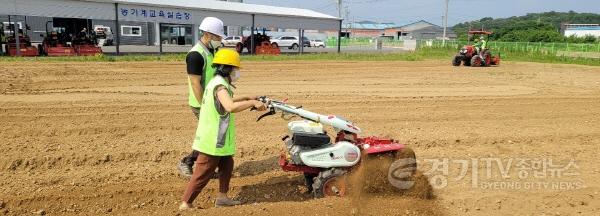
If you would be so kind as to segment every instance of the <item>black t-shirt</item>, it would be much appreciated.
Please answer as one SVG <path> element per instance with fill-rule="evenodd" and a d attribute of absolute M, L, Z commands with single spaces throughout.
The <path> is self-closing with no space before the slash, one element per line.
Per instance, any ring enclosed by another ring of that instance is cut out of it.
<path fill-rule="evenodd" d="M 205 71 L 203 70 L 205 62 L 203 56 L 198 52 L 189 52 L 186 57 L 187 73 L 189 75 L 196 75 L 201 76 L 201 88 L 204 88 L 205 84 Z M 212 53 L 214 52 L 210 50 L 208 50 Z"/>

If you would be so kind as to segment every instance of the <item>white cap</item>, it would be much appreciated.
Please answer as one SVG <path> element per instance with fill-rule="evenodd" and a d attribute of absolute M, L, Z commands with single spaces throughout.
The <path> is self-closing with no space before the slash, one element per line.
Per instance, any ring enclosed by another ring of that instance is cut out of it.
<path fill-rule="evenodd" d="M 199 27 L 199 30 L 217 35 L 221 37 L 225 37 L 224 30 L 224 26 L 223 22 L 219 19 L 214 17 L 206 17 L 202 22 Z"/>

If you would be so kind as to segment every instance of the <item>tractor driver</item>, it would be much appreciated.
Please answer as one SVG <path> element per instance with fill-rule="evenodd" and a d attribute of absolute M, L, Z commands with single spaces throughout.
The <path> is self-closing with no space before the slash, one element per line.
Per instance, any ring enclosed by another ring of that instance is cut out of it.
<path fill-rule="evenodd" d="M 483 50 L 484 52 L 487 47 L 487 42 L 484 37 L 483 34 L 482 36 L 480 36 L 481 48 L 482 52 Z"/>
<path fill-rule="evenodd" d="M 0 51 L 3 51 L 3 49 L 5 47 L 1 46 L 2 45 L 5 43 L 5 38 L 6 40 L 4 33 L 4 28 L 2 24 L 0 22 L 0 29 L 3 29 L 1 30 L 0 30 Z M 1 52 L 0 52 L 1 55 L 3 53 Z"/>
<path fill-rule="evenodd" d="M 0 23 L 0 30 L 1 28 L 0 33 L 0 55 L 2 55 L 7 52 L 8 52 L 8 50 L 4 50 L 4 48 L 3 44 L 7 43 L 5 42 L 6 38 L 4 32 L 4 27 L 2 23 Z"/>
<path fill-rule="evenodd" d="M 53 31 L 49 34 L 51 34 L 49 38 L 49 41 L 48 41 L 50 45 L 54 47 L 55 46 L 57 46 L 59 41 L 58 34 L 56 31 Z"/>
<path fill-rule="evenodd" d="M 474 47 L 477 55 L 478 54 L 479 54 L 482 49 L 483 43 L 477 38 L 474 39 L 475 44 L 474 42 Z"/>
<path fill-rule="evenodd" d="M 0 29 L 2 29 L 0 32 L 0 44 L 4 43 L 5 39 L 4 28 L 2 24 L 0 24 Z"/>

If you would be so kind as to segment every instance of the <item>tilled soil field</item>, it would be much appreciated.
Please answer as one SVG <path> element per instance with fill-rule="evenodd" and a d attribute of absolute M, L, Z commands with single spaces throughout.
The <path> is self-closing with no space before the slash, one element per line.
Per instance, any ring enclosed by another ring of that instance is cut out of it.
<path fill-rule="evenodd" d="M 0 215 L 26 215 L 30 214 L 67 215 L 77 214 L 158 215 L 510 215 L 593 215 L 600 213 L 600 73 L 599 67 L 510 62 L 499 67 L 481 68 L 452 67 L 445 61 L 399 62 L 372 62 L 297 61 L 293 62 L 245 62 L 236 95 L 268 95 L 319 113 L 340 115 L 355 122 L 366 134 L 392 137 L 412 147 L 419 158 L 419 171 L 430 184 L 420 186 L 415 193 L 364 193 L 344 198 L 312 199 L 303 186 L 303 177 L 297 173 L 282 172 L 278 167 L 277 158 L 283 146 L 280 139 L 286 132 L 286 121 L 275 116 L 257 123 L 255 119 L 260 113 L 246 111 L 237 115 L 238 145 L 231 195 L 243 201 L 244 205 L 228 208 L 212 208 L 218 187 L 217 182 L 212 180 L 194 204 L 203 209 L 180 213 L 177 208 L 186 183 L 177 173 L 176 164 L 189 150 L 197 124 L 187 104 L 185 65 L 181 62 L 129 62 L 107 63 L 81 62 L 0 62 L 0 153 Z"/>

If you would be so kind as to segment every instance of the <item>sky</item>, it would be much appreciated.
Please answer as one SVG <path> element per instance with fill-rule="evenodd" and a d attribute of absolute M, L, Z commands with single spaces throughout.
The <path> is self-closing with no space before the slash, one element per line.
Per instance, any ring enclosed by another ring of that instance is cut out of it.
<path fill-rule="evenodd" d="M 448 22 L 449 26 L 462 22 L 476 20 L 486 17 L 501 18 L 515 16 L 520 16 L 529 13 L 553 11 L 562 12 L 567 12 L 571 10 L 578 12 L 583 12 L 600 13 L 600 0 L 449 0 L 449 9 Z M 445 0 L 341 0 L 348 9 L 348 20 L 353 21 L 360 21 L 367 20 L 377 22 L 392 22 L 399 25 L 406 24 L 416 21 L 425 20 L 442 26 Z M 242 0 L 246 3 L 301 8 L 310 9 L 319 12 L 336 16 L 338 15 L 336 4 L 336 0 Z"/>

